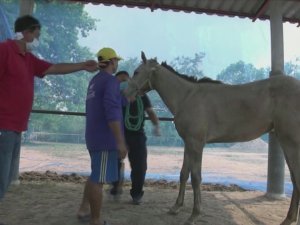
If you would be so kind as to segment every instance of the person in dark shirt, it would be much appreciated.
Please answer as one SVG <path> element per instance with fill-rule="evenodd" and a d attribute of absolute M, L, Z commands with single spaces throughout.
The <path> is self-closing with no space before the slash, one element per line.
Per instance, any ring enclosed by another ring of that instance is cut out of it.
<path fill-rule="evenodd" d="M 90 155 L 91 161 L 91 174 L 86 183 L 83 198 L 77 214 L 78 219 L 84 220 L 90 216 L 90 225 L 102 225 L 100 218 L 100 213 L 102 206 L 102 200 L 103 184 L 113 182 L 118 180 L 118 158 L 122 159 L 126 157 L 127 151 L 123 129 L 122 102 L 122 97 L 120 93 L 120 85 L 117 79 L 112 75 L 116 72 L 120 58 L 112 48 L 102 48 L 97 54 L 100 67 L 100 72 L 93 77 L 90 82 L 88 88 L 86 100 L 86 145 Z"/>
<path fill-rule="evenodd" d="M 128 148 L 128 158 L 130 163 L 131 169 L 131 173 L 130 175 L 132 183 L 130 193 L 134 204 L 140 204 L 144 193 L 143 189 L 147 167 L 147 153 L 146 140 L 147 140 L 144 129 L 145 113 L 146 112 L 153 125 L 153 133 L 158 136 L 160 135 L 159 120 L 154 111 L 148 97 L 145 93 L 143 96 L 137 96 L 135 100 L 131 102 L 125 107 L 123 107 L 123 111 L 125 132 L 125 138 Z M 121 171 L 123 166 L 121 161 L 119 161 L 119 181 L 113 183 L 113 187 L 110 192 L 113 195 L 117 195 L 121 193 L 122 179 L 123 176 Z M 121 90 L 126 87 L 127 82 L 129 78 L 129 74 L 125 71 L 119 71 L 116 75 L 117 79 L 121 82 L 120 85 Z"/>

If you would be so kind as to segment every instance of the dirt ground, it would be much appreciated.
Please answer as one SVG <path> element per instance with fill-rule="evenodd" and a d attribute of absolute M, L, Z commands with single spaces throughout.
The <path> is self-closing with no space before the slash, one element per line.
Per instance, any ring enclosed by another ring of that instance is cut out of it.
<path fill-rule="evenodd" d="M 89 223 L 77 221 L 76 214 L 82 195 L 85 178 L 74 174 L 70 176 L 48 172 L 43 174 L 37 173 L 30 173 L 22 174 L 20 185 L 11 187 L 3 202 L 0 202 L 0 221 L 8 225 L 84 225 Z M 255 191 L 244 191 L 236 186 L 229 187 L 204 185 L 202 188 L 202 211 L 201 216 L 194 225 L 261 225 L 278 225 L 284 219 L 288 209 L 290 199 L 272 200 L 264 196 L 264 193 Z M 179 214 L 175 216 L 168 214 L 168 210 L 175 202 L 178 192 L 178 182 L 148 181 L 145 188 L 145 196 L 141 205 L 132 205 L 129 196 L 129 182 L 124 185 L 124 192 L 119 200 L 113 199 L 107 192 L 109 186 L 105 186 L 103 214 L 103 218 L 108 221 L 113 225 L 181 225 L 188 218 L 192 210 L 193 199 L 191 187 L 188 185 L 185 197 L 185 206 Z"/>
<path fill-rule="evenodd" d="M 255 141 L 235 145 L 230 148 L 204 148 L 202 167 L 202 176 L 203 182 L 228 184 L 233 183 L 237 184 L 251 190 L 258 190 L 263 191 L 266 189 L 267 175 L 267 165 L 268 157 L 267 144 L 262 141 Z M 88 153 L 86 149 L 74 149 L 74 146 L 65 145 L 59 148 L 54 146 L 48 146 L 44 149 L 33 146 L 26 146 L 22 148 L 20 166 L 20 171 L 23 172 L 33 171 L 44 172 L 48 170 L 66 174 L 75 173 L 86 175 L 90 174 L 90 161 Z M 175 181 L 179 181 L 179 176 L 183 160 L 183 148 L 177 147 L 166 147 L 148 146 L 148 166 L 146 179 L 163 179 Z M 286 169 L 286 183 L 290 185 L 286 188 L 289 196 L 291 193 L 291 184 L 287 167 Z M 125 158 L 125 178 L 129 179 L 130 168 L 128 160 Z"/>
<path fill-rule="evenodd" d="M 49 144 L 45 149 L 33 146 L 23 146 L 20 160 L 21 182 L 20 186 L 12 186 L 2 202 L 0 202 L 0 222 L 11 225 L 88 225 L 88 222 L 82 223 L 77 220 L 76 214 L 82 195 L 84 183 L 86 178 L 80 175 L 89 173 L 90 169 L 88 153 L 84 149 L 74 150 L 74 146 L 63 146 L 62 150 Z M 236 185 L 236 181 L 249 182 L 260 182 L 265 186 L 267 174 L 267 153 L 266 144 L 259 142 L 254 142 L 249 145 L 238 145 L 225 149 L 204 149 L 202 172 L 204 184 L 202 186 L 202 209 L 201 216 L 194 225 L 279 225 L 286 216 L 290 201 L 289 197 L 278 200 L 267 199 L 265 192 L 257 191 L 262 189 L 256 189 L 256 191 L 246 191 Z M 143 204 L 137 206 L 131 204 L 129 192 L 130 182 L 125 183 L 124 192 L 119 201 L 115 201 L 106 191 L 104 197 L 103 218 L 114 225 L 183 225 L 191 213 L 193 204 L 193 197 L 191 188 L 188 183 L 185 199 L 185 206 L 177 216 L 168 215 L 168 210 L 175 203 L 178 193 L 178 179 L 183 157 L 183 148 L 149 147 L 147 179 Z M 127 179 L 129 175 L 129 162 L 125 160 Z M 205 184 L 208 180 L 219 184 Z M 288 183 L 289 173 L 286 171 L 286 179 Z"/>

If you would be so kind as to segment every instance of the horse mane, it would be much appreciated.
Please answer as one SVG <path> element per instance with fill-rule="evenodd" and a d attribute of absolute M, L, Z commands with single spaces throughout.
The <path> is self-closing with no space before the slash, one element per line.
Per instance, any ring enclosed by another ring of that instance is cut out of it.
<path fill-rule="evenodd" d="M 172 67 L 165 62 L 162 62 L 161 65 L 162 66 L 172 72 L 184 79 L 191 82 L 196 83 L 209 83 L 222 84 L 222 82 L 218 80 L 214 80 L 208 77 L 198 78 L 194 76 L 187 76 L 189 75 L 179 73 Z"/>

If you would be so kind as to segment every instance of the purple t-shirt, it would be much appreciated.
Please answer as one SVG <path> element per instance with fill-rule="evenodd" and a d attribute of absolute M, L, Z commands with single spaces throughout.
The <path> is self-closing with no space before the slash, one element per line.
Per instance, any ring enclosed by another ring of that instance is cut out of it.
<path fill-rule="evenodd" d="M 89 151 L 117 150 L 117 146 L 116 141 L 112 132 L 109 127 L 108 123 L 114 121 L 119 121 L 123 130 L 122 102 L 122 99 L 120 91 L 119 82 L 115 77 L 108 73 L 101 71 L 93 77 L 89 84 L 87 93 L 86 102 L 86 144 Z"/>

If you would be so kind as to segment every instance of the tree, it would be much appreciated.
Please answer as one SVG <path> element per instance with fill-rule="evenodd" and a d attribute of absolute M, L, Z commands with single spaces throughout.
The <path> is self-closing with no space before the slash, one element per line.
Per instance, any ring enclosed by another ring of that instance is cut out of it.
<path fill-rule="evenodd" d="M 246 63 L 242 61 L 237 61 L 239 62 L 230 65 L 226 68 L 219 74 L 217 75 L 217 79 L 229 84 L 239 84 L 251 82 L 257 80 L 263 79 L 268 77 L 269 71 L 270 70 L 265 68 L 257 69 L 251 64 L 246 64 Z"/>
<path fill-rule="evenodd" d="M 47 60 L 54 63 L 63 62 L 80 62 L 94 57 L 87 48 L 80 47 L 78 43 L 79 35 L 86 37 L 89 31 L 95 29 L 95 20 L 89 17 L 82 4 L 78 3 L 61 3 L 52 0 L 50 4 L 46 1 L 39 1 L 36 6 L 35 15 L 40 21 L 43 27 L 42 28 L 41 44 L 37 51 L 39 54 Z M 69 76 L 48 76 L 41 80 L 38 79 L 35 86 L 36 90 L 35 107 L 43 108 L 50 105 L 52 109 L 65 110 L 74 110 L 82 111 L 84 107 L 86 87 L 91 76 L 89 73 L 83 72 L 79 72 Z M 49 95 L 53 97 L 49 100 Z M 47 96 L 45 103 L 45 96 Z"/>
<path fill-rule="evenodd" d="M 191 76 L 195 76 L 199 78 L 202 78 L 203 76 L 203 72 L 201 68 L 202 63 L 204 56 L 205 58 L 205 53 L 199 52 L 201 53 L 195 53 L 194 58 L 182 56 L 177 57 L 173 60 L 172 60 L 170 65 L 178 72 L 182 74 L 185 74 Z"/>
<path fill-rule="evenodd" d="M 77 62 L 86 60 L 95 57 L 87 48 L 79 46 L 78 41 L 80 35 L 84 37 L 87 36 L 89 31 L 95 29 L 95 20 L 88 16 L 84 9 L 83 4 L 77 3 L 59 3 L 59 1 L 51 1 L 51 5 L 46 1 L 38 1 L 36 7 L 35 16 L 40 19 L 42 26 L 41 46 L 36 51 L 44 58 L 52 62 Z M 48 76 L 43 79 L 38 79 L 35 83 L 35 88 L 36 92 L 34 104 L 34 108 L 45 109 L 83 112 L 85 108 L 85 103 L 86 91 L 89 81 L 93 75 L 84 71 L 65 76 Z M 34 115 L 34 117 L 40 117 L 43 121 L 44 127 L 54 132 L 59 132 L 84 133 L 84 118 L 80 117 L 64 116 L 48 116 Z M 38 122 L 38 118 L 32 120 L 32 123 Z"/>
<path fill-rule="evenodd" d="M 285 73 L 290 76 L 294 77 L 298 79 L 300 79 L 300 66 L 299 61 L 300 63 L 300 58 L 297 58 L 295 63 L 294 61 L 294 63 L 290 62 L 285 63 Z"/>

